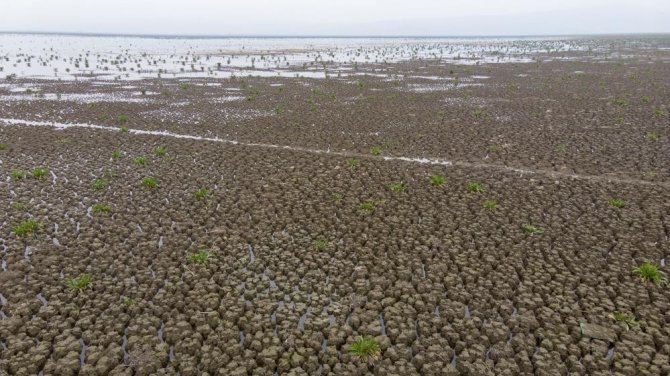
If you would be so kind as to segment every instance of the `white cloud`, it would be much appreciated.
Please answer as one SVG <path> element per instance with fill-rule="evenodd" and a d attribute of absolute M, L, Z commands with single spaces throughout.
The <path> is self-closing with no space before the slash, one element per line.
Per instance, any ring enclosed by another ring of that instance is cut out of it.
<path fill-rule="evenodd" d="M 61 31 L 106 33 L 245 35 L 358 35 L 368 34 L 387 35 L 439 35 L 546 34 L 640 32 L 670 32 L 670 0 L 564 0 L 560 1 L 520 0 L 415 0 L 411 1 L 389 0 L 238 0 L 232 1 L 210 0 L 112 0 L 0 0 L 0 29 L 8 31 Z"/>

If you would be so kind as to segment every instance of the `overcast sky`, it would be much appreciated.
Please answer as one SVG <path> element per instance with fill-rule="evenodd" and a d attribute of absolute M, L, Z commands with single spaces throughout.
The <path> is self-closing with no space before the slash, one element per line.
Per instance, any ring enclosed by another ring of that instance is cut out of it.
<path fill-rule="evenodd" d="M 0 0 L 0 31 L 31 31 L 142 34 L 231 35 L 513 35 L 658 32 L 670 32 L 670 0 L 399 0 L 123 0 Z"/>

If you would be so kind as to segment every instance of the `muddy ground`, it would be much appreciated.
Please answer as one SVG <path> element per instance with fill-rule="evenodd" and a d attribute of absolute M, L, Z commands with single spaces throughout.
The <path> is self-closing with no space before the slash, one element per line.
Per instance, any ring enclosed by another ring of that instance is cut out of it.
<path fill-rule="evenodd" d="M 446 65 L 430 60 L 381 65 L 359 65 L 362 76 L 323 79 L 250 77 L 221 80 L 145 80 L 131 83 L 57 82 L 14 79 L 0 90 L 0 206 L 2 210 L 0 233 L 0 375 L 47 375 L 366 375 L 666 375 L 670 373 L 670 291 L 641 282 L 631 269 L 646 261 L 664 267 L 670 256 L 670 51 L 641 50 L 613 59 L 543 54 L 535 64 Z M 352 358 L 346 349 L 360 335 L 374 336 L 381 344 L 381 360 L 369 365 Z M 616 311 L 634 315 L 639 323 L 628 330 L 608 316 Z M 32 235 L 16 236 L 16 226 L 31 218 L 40 225 Z M 77 292 L 67 282 L 83 274 L 92 276 L 91 287 Z M 96 124 L 109 129 L 77 127 L 59 129 L 40 122 Z M 30 172 L 39 166 L 49 170 L 43 178 L 17 178 L 16 170 Z M 206 264 L 196 264 L 188 257 L 204 249 L 212 255 Z M 582 324 L 596 324 L 603 332 L 594 339 Z M 154 177 L 159 185 L 153 189 L 141 186 L 145 177 Z M 445 176 L 444 186 L 431 185 L 433 175 Z M 172 135 L 139 134 L 133 130 L 166 131 Z M 109 213 L 94 213 L 95 204 L 108 204 Z M 206 137 L 210 140 L 176 138 L 174 134 Z M 470 192 L 470 183 L 480 183 L 484 192 Z M 196 198 L 196 190 L 206 188 L 208 197 Z M 623 200 L 623 208 L 611 206 L 611 199 Z M 538 233 L 523 230 L 533 224 Z"/>

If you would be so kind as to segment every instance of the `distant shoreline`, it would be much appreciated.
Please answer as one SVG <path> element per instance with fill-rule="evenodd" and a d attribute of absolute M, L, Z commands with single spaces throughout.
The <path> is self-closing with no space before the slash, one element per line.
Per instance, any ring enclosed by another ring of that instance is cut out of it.
<path fill-rule="evenodd" d="M 142 34 L 104 33 L 70 32 L 21 31 L 0 31 L 0 35 L 42 35 L 90 37 L 125 37 L 155 39 L 490 39 L 515 38 L 522 39 L 545 38 L 575 38 L 633 36 L 641 37 L 668 36 L 670 33 L 612 33 L 590 34 L 567 34 L 545 35 L 196 35 Z"/>

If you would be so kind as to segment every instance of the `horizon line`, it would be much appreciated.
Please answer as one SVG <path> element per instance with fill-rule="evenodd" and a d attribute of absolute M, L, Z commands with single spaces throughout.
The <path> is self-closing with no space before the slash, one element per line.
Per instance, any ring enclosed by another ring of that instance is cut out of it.
<path fill-rule="evenodd" d="M 343 34 L 339 35 L 319 34 L 304 34 L 300 35 L 282 34 L 269 35 L 261 34 L 162 34 L 128 33 L 84 32 L 62 31 L 20 31 L 0 30 L 0 35 L 12 34 L 27 35 L 50 35 L 71 36 L 94 37 L 124 37 L 151 38 L 159 39 L 166 38 L 178 38 L 185 39 L 189 38 L 198 39 L 219 39 L 247 38 L 251 39 L 258 38 L 272 39 L 291 38 L 299 39 L 316 38 L 350 39 L 359 38 L 381 39 L 388 38 L 417 38 L 428 39 L 451 38 L 536 38 L 549 37 L 553 38 L 560 37 L 580 37 L 627 36 L 661 36 L 670 35 L 670 31 L 666 32 L 633 32 L 611 33 L 576 33 L 554 34 L 516 34 L 482 35 L 469 34 L 457 35 L 385 35 L 373 34 L 367 35 L 363 34 L 359 35 L 353 34 L 349 35 Z"/>

